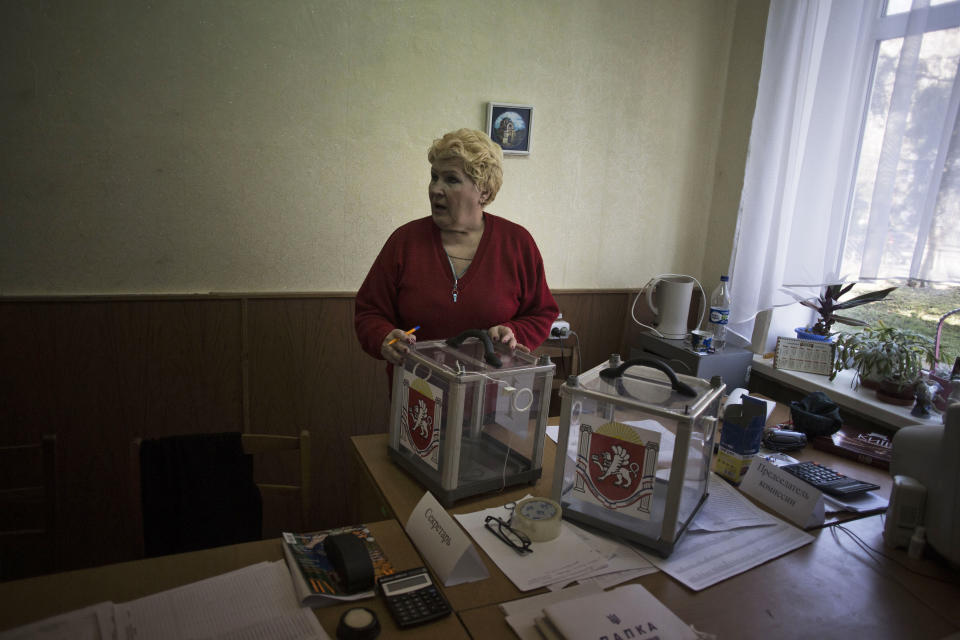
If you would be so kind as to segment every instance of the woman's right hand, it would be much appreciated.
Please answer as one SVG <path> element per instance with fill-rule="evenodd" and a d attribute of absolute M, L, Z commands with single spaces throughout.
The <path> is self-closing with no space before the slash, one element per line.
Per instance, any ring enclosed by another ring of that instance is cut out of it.
<path fill-rule="evenodd" d="M 381 345 L 381 355 L 390 363 L 394 365 L 399 365 L 405 354 L 410 350 L 408 345 L 416 342 L 416 336 L 407 333 L 401 329 L 397 328 L 388 333 Z M 395 339 L 397 340 L 392 344 L 388 344 Z"/>

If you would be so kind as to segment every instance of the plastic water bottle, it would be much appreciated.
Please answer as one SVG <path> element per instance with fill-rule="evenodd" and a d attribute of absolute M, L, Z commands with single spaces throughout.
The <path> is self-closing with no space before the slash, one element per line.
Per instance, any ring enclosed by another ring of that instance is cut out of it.
<path fill-rule="evenodd" d="M 729 278 L 726 274 L 720 277 L 721 283 L 714 290 L 711 295 L 709 321 L 711 330 L 713 334 L 712 345 L 716 351 L 722 350 L 725 344 L 725 341 L 730 309 L 730 298 L 728 284 Z"/>

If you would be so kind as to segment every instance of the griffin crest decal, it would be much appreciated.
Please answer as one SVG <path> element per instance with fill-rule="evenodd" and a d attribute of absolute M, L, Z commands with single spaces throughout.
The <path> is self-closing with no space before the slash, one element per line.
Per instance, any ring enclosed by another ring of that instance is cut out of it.
<path fill-rule="evenodd" d="M 443 391 L 424 380 L 408 372 L 404 372 L 403 397 L 400 419 L 400 438 L 401 446 L 411 451 L 435 469 L 439 469 L 439 446 L 441 434 L 441 413 L 443 402 Z"/>
<path fill-rule="evenodd" d="M 583 494 L 582 499 L 642 519 L 649 519 L 654 489 L 655 472 L 661 433 L 617 422 L 610 422 L 596 427 L 585 422 L 581 424 L 574 490 Z"/>

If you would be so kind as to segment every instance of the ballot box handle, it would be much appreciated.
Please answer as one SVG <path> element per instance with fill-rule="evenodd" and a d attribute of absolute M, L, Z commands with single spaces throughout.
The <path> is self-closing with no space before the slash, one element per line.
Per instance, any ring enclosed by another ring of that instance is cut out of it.
<path fill-rule="evenodd" d="M 493 344 L 487 332 L 479 329 L 470 329 L 463 332 L 456 336 L 446 340 L 446 344 L 454 348 L 459 348 L 467 338 L 473 337 L 477 338 L 482 342 L 484 350 L 484 360 L 493 367 L 498 368 L 502 368 L 502 361 L 496 353 L 494 349 Z"/>
<path fill-rule="evenodd" d="M 627 369 L 633 366 L 645 366 L 657 369 L 664 373 L 669 379 L 671 383 L 672 389 L 684 395 L 694 397 L 698 394 L 693 388 L 678 379 L 676 374 L 668 364 L 660 360 L 652 358 L 639 358 L 627 360 L 617 367 L 612 367 L 605 369 L 600 372 L 600 377 L 606 380 L 615 380 L 621 378 Z"/>

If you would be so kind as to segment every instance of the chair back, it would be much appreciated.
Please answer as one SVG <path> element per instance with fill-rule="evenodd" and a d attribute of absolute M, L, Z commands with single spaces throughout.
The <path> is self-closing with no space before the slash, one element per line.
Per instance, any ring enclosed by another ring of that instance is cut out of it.
<path fill-rule="evenodd" d="M 250 454 L 268 454 L 273 452 L 295 450 L 299 452 L 299 465 L 298 484 L 281 484 L 257 482 L 262 495 L 274 494 L 283 495 L 296 495 L 299 500 L 299 531 L 306 531 L 308 525 L 311 502 L 311 444 L 310 433 L 306 430 L 302 430 L 298 436 L 292 436 L 246 433 L 242 435 L 243 452 Z"/>
<path fill-rule="evenodd" d="M 0 446 L 0 552 L 0 579 L 20 578 L 38 572 L 56 571 L 59 567 L 57 532 L 58 507 L 57 494 L 57 438 L 55 434 L 45 434 L 38 443 Z M 16 567 L 18 558 L 24 561 L 25 549 L 34 550 L 29 555 L 43 554 L 43 561 L 38 564 L 34 561 L 30 566 Z"/>
<path fill-rule="evenodd" d="M 131 502 L 135 523 L 134 537 L 140 555 L 153 556 L 261 539 L 264 515 L 261 495 L 272 494 L 296 495 L 299 499 L 300 527 L 307 521 L 310 504 L 309 432 L 303 431 L 298 437 L 267 434 L 199 434 L 167 437 L 154 440 L 133 439 L 131 453 Z M 254 478 L 254 461 L 262 454 L 299 449 L 299 480 L 297 484 L 255 483 Z"/>

